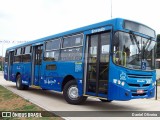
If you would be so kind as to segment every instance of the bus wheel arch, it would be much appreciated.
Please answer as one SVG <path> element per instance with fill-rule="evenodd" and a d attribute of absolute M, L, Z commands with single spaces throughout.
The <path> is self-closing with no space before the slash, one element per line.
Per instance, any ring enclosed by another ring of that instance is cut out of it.
<path fill-rule="evenodd" d="M 29 88 L 29 86 L 25 85 L 22 84 L 21 74 L 18 72 L 16 75 L 16 86 L 18 90 L 25 90 Z"/>
<path fill-rule="evenodd" d="M 68 75 L 63 79 L 62 88 L 62 92 L 64 88 L 64 87 L 67 83 L 68 82 L 72 80 L 72 81 L 75 80 L 76 81 L 74 77 L 72 75 Z"/>
<path fill-rule="evenodd" d="M 87 98 L 88 97 L 83 96 L 79 96 L 78 93 L 78 88 L 77 81 L 74 79 L 72 79 L 68 81 L 64 84 L 63 89 L 63 94 L 66 101 L 70 104 L 75 104 L 73 105 L 80 104 L 81 104 L 85 102 Z"/>

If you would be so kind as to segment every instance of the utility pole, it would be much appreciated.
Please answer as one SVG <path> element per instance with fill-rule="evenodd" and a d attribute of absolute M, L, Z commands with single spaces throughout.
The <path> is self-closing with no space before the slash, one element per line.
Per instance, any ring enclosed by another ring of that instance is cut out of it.
<path fill-rule="evenodd" d="M 111 20 L 112 18 L 112 0 L 110 0 L 111 4 L 110 3 L 111 7 Z"/>

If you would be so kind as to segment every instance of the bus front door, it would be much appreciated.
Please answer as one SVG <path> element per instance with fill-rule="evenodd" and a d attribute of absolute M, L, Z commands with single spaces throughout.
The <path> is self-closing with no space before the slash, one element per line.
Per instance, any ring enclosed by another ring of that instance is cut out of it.
<path fill-rule="evenodd" d="M 110 32 L 102 32 L 104 33 L 100 33 L 89 35 L 87 37 L 87 47 L 86 53 L 87 51 L 86 62 L 86 82 L 85 91 L 86 95 L 89 95 L 99 97 L 105 97 L 107 96 L 108 88 L 108 78 L 109 57 L 110 39 Z"/>
<path fill-rule="evenodd" d="M 14 81 L 14 76 L 12 76 L 13 70 L 13 63 L 14 55 L 14 51 L 10 51 L 9 53 L 8 66 L 8 80 Z"/>
<path fill-rule="evenodd" d="M 30 84 L 37 86 L 39 86 L 41 75 L 41 71 L 42 59 L 42 55 L 43 45 L 37 45 L 39 46 L 34 46 L 33 49 L 33 54 L 32 52 L 33 56 L 33 60 L 32 64 L 33 62 L 32 67 L 32 83 Z"/>

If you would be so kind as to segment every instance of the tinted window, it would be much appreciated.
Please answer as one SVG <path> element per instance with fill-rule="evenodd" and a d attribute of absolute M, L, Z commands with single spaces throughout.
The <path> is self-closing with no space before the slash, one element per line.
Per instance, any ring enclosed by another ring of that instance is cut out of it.
<path fill-rule="evenodd" d="M 79 48 L 73 48 L 61 50 L 61 60 L 81 60 L 82 58 L 82 47 L 77 47 Z"/>
<path fill-rule="evenodd" d="M 8 50 L 7 52 L 6 50 L 5 61 L 6 62 L 8 62 L 9 54 Z"/>
<path fill-rule="evenodd" d="M 25 62 L 30 62 L 31 60 L 31 55 L 29 54 L 24 54 L 26 55 L 22 55 L 22 61 Z"/>
<path fill-rule="evenodd" d="M 16 51 L 16 55 L 20 55 L 21 53 L 21 48 L 18 48 Z"/>
<path fill-rule="evenodd" d="M 14 62 L 21 62 L 21 55 L 17 56 L 14 56 Z"/>
<path fill-rule="evenodd" d="M 134 31 L 139 32 L 143 34 L 148 35 L 154 38 L 155 38 L 155 31 L 152 29 L 144 25 L 134 22 L 126 20 L 125 20 L 124 24 L 124 28 L 127 29 Z"/>
<path fill-rule="evenodd" d="M 54 40 L 46 42 L 45 47 L 46 45 L 46 50 L 44 56 L 44 60 L 47 61 L 57 61 L 59 57 L 60 52 L 59 48 L 60 50 L 60 39 L 55 39 L 57 40 Z"/>
<path fill-rule="evenodd" d="M 53 50 L 61 48 L 60 47 L 60 39 L 58 40 L 54 40 L 46 42 L 46 50 Z"/>
<path fill-rule="evenodd" d="M 51 51 L 45 52 L 45 54 L 44 57 L 45 55 L 44 60 L 47 61 L 57 61 L 59 57 L 59 50 L 53 50 L 55 51 Z"/>
<path fill-rule="evenodd" d="M 63 47 L 62 45 L 63 48 L 77 46 L 81 46 L 82 44 L 83 39 L 83 35 L 81 34 L 77 35 L 71 36 L 70 37 L 64 38 L 63 43 Z"/>
<path fill-rule="evenodd" d="M 31 46 L 26 46 L 24 50 L 25 50 L 24 54 L 30 54 L 31 52 Z"/>

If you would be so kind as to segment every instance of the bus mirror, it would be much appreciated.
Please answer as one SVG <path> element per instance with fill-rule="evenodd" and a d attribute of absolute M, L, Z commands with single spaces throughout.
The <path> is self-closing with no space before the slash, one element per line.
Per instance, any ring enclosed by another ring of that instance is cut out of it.
<path fill-rule="evenodd" d="M 114 60 L 114 63 L 118 64 L 116 65 L 126 66 L 126 60 L 127 56 L 126 58 L 126 52 L 120 51 L 116 51 L 118 52 L 115 52 L 113 60 Z"/>

